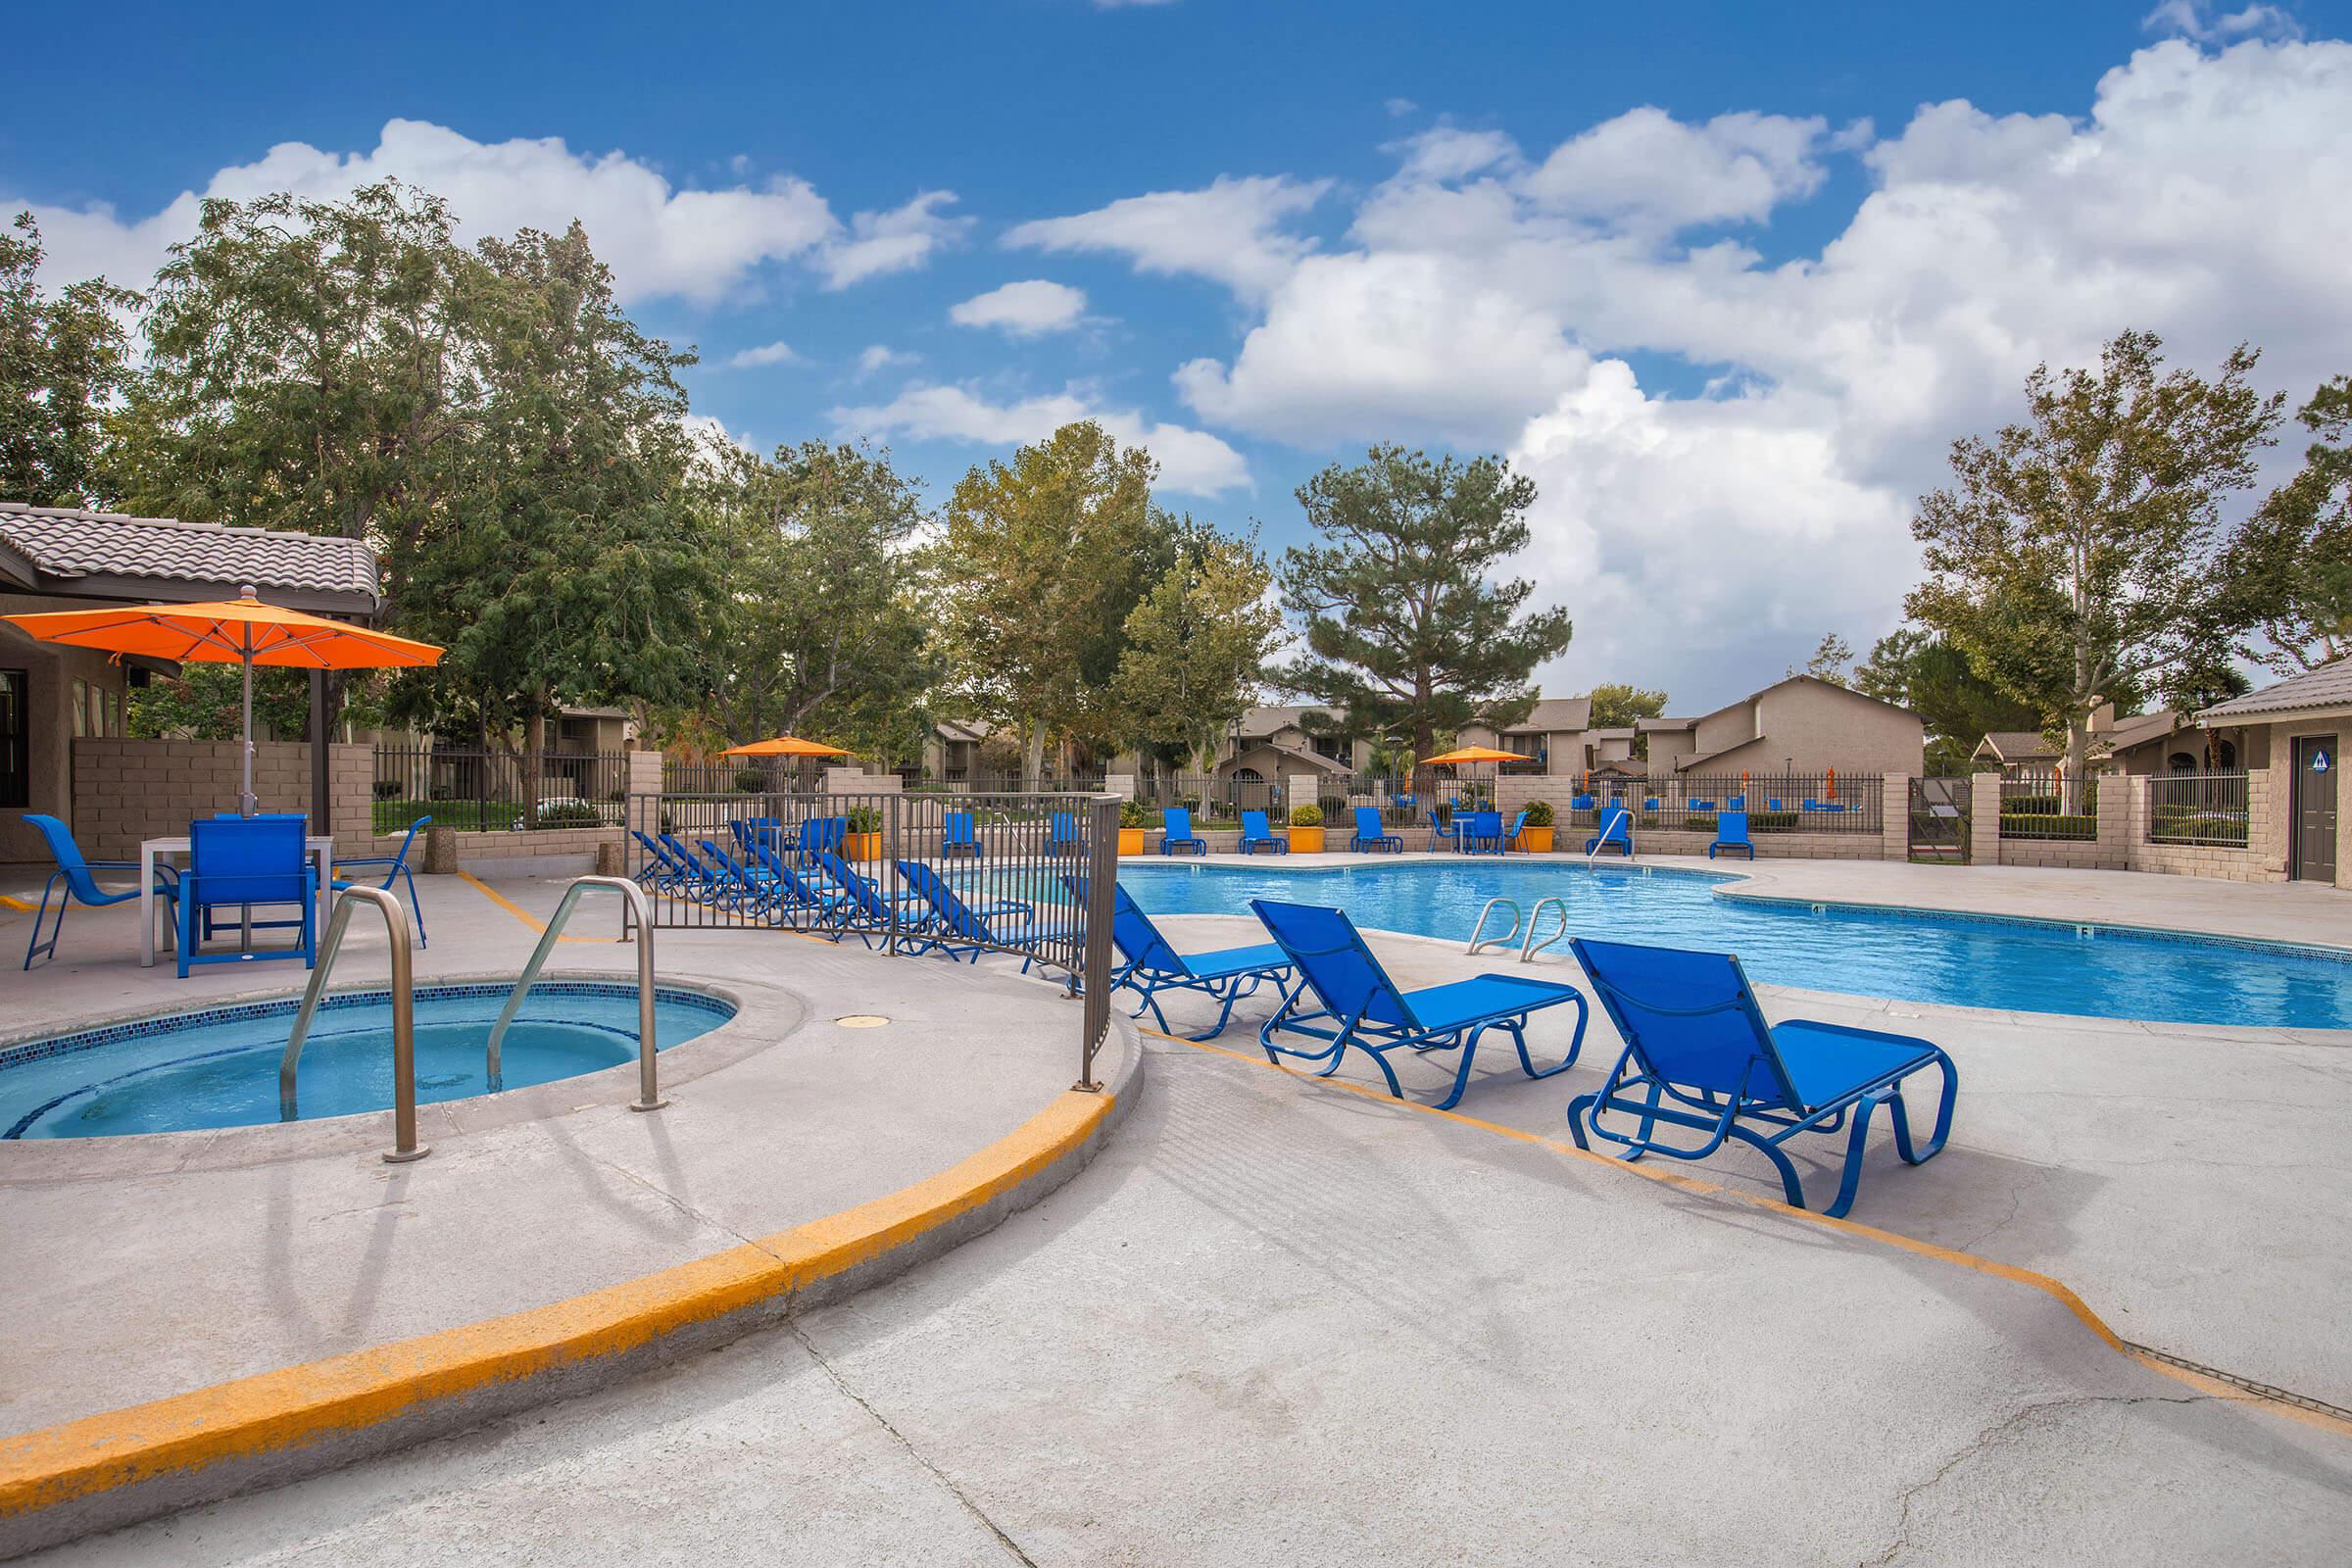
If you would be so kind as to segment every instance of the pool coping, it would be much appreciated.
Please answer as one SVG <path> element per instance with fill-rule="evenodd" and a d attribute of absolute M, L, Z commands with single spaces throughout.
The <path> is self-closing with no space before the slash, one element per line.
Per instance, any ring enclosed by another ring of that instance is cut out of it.
<path fill-rule="evenodd" d="M 1134 1106 L 1146 1059 L 1133 1024 L 1115 1016 L 1099 1064 L 1101 1090 L 1064 1090 L 1014 1132 L 923 1180 L 880 1198 L 683 1264 L 536 1307 L 0 1438 L 0 1556 L 10 1556 L 260 1488 L 270 1487 L 592 1391 L 877 1285 L 982 1233 L 1048 1195 L 1085 1166 Z"/>
<path fill-rule="evenodd" d="M 12 1182 L 71 1181 L 244 1167 L 390 1147 L 390 1110 L 385 1108 L 298 1121 L 85 1138 L 0 1140 L 0 1176 Z M 709 1031 L 657 1053 L 662 1084 L 683 1085 L 733 1064 L 795 1034 L 810 1015 L 808 1000 L 783 986 L 672 971 L 660 979 L 657 990 L 694 991 L 732 1004 L 736 1013 Z M 417 1105 L 419 1143 L 635 1101 L 638 1065 L 633 1059 L 591 1072 L 497 1092 Z M 264 988 L 210 998 L 192 1005 L 133 1008 L 91 1018 L 0 1032 L 0 1050 L 52 1036 L 73 1035 L 161 1017 L 299 1000 L 302 988 Z M 619 971 L 564 968 L 542 971 L 539 982 L 584 983 L 634 991 L 634 977 Z M 514 982 L 514 974 L 492 971 L 432 976 L 419 990 Z M 329 997 L 382 992 L 383 981 L 357 980 L 328 988 Z"/>

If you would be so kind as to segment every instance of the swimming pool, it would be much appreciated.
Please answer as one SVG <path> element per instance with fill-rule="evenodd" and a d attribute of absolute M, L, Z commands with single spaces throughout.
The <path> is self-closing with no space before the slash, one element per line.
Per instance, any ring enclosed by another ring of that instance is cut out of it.
<path fill-rule="evenodd" d="M 1714 887 L 1737 878 L 1658 868 L 1488 860 L 1481 863 L 1413 862 L 1284 870 L 1244 866 L 1121 864 L 1120 881 L 1149 913 L 1249 913 L 1248 899 L 1261 897 L 1345 907 L 1357 924 L 1464 942 L 1489 897 L 1512 897 L 1524 911 L 1548 895 L 1565 900 L 1571 935 L 1737 953 L 1753 979 L 1794 987 L 1982 1007 L 2163 1021 L 2352 1029 L 2352 959 L 2281 945 L 2005 918 L 1717 898 Z"/>
<path fill-rule="evenodd" d="M 279 1122 L 278 1067 L 299 1000 L 291 997 L 135 1020 L 0 1048 L 0 1140 L 72 1138 L 230 1127 Z M 592 1072 L 637 1059 L 637 994 L 634 984 L 545 980 L 535 985 L 502 1043 L 502 1087 L 510 1090 Z M 385 1109 L 393 1101 L 388 992 L 336 993 L 324 999 L 301 1057 L 300 1120 Z M 418 987 L 415 995 L 416 1088 L 419 1103 L 484 1095 L 486 1037 L 512 987 L 507 983 Z M 696 1038 L 734 1016 L 734 1004 L 705 992 L 663 987 L 656 993 L 657 1051 Z"/>

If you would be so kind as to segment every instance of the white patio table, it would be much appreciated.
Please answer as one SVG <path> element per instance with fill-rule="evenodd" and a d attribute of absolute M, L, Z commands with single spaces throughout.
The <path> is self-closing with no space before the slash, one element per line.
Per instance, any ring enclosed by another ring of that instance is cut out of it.
<path fill-rule="evenodd" d="M 140 961 L 142 967 L 154 967 L 156 940 L 156 870 L 158 856 L 172 854 L 184 856 L 192 852 L 190 835 L 175 835 L 143 840 L 140 847 L 140 904 L 141 925 Z M 306 837 L 306 850 L 317 864 L 318 908 L 316 916 L 318 929 L 322 931 L 328 908 L 334 840 L 331 835 Z M 242 933 L 249 948 L 251 933 L 249 926 Z"/>

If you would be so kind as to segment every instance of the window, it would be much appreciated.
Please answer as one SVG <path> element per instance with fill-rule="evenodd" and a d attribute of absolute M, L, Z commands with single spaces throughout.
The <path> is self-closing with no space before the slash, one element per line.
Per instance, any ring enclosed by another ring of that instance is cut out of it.
<path fill-rule="evenodd" d="M 1313 752 L 1324 759 L 1338 760 L 1346 759 L 1348 742 L 1342 737 L 1314 737 L 1311 743 Z"/>
<path fill-rule="evenodd" d="M 72 682 L 72 697 L 73 703 L 72 731 L 74 738 L 85 737 L 89 732 L 89 687 L 87 681 L 77 678 Z"/>
<path fill-rule="evenodd" d="M 27 675 L 24 669 L 0 669 L 0 808 L 24 808 L 29 805 L 27 692 Z"/>
<path fill-rule="evenodd" d="M 110 689 L 102 692 L 104 726 L 102 732 L 105 736 L 118 738 L 123 735 L 123 698 L 122 694 Z"/>

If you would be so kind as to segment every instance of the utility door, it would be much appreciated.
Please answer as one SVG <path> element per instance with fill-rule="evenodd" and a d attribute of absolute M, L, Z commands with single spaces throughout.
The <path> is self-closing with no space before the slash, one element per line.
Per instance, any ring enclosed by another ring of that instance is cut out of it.
<path fill-rule="evenodd" d="M 2339 787 L 2335 769 L 2342 764 L 2335 736 L 2304 736 L 2294 738 L 2289 873 L 2292 879 L 2331 883 L 2336 879 L 2337 800 Z"/>

